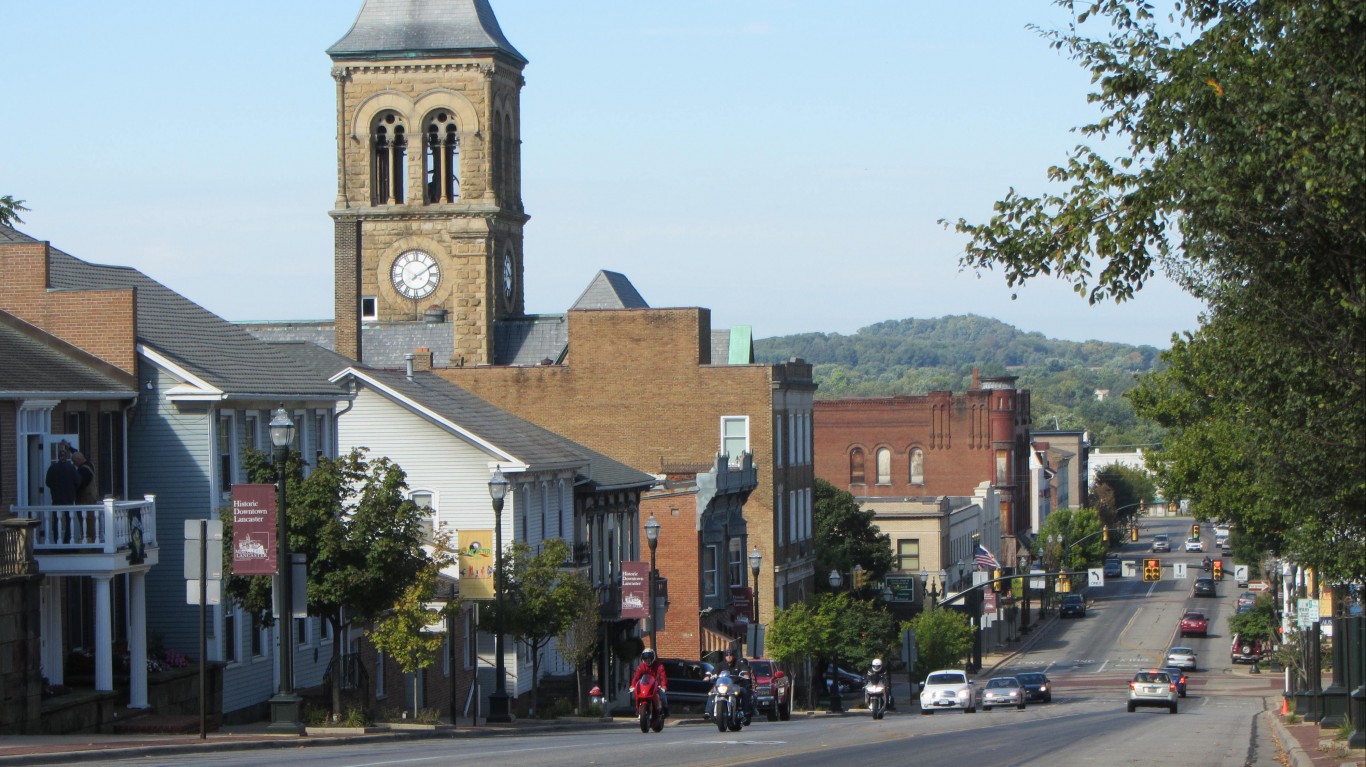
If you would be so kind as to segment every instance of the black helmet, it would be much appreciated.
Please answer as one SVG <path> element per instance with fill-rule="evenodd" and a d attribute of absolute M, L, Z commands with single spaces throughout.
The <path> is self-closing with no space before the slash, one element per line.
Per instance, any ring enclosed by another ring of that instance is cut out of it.
<path fill-rule="evenodd" d="M 647 647 L 642 653 L 642 660 L 648 663 L 654 662 L 656 655 L 655 650 Z"/>

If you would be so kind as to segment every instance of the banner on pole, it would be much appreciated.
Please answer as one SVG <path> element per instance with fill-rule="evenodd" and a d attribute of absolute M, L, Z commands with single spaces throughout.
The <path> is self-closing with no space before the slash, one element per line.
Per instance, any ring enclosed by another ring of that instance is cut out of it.
<path fill-rule="evenodd" d="M 621 609 L 620 618 L 625 619 L 640 619 L 649 617 L 649 563 L 638 561 L 623 561 L 621 565 L 622 569 Z"/>
<path fill-rule="evenodd" d="M 234 484 L 232 490 L 233 518 L 233 531 L 231 573 L 238 575 L 274 575 L 278 570 L 276 531 L 277 527 L 276 488 L 274 484 Z"/>
<path fill-rule="evenodd" d="M 457 537 L 459 546 L 458 559 L 461 597 L 467 599 L 479 599 L 486 600 L 494 598 L 494 588 L 495 552 L 491 543 L 493 536 L 493 530 L 460 530 Z"/>

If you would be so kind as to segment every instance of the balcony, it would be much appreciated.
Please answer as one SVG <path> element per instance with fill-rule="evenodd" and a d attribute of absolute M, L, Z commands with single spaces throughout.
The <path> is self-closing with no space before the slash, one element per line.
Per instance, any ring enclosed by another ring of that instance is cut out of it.
<path fill-rule="evenodd" d="M 109 498 L 99 505 L 77 506 L 11 506 L 11 512 L 18 518 L 33 521 L 33 553 L 42 572 L 49 574 L 78 574 L 115 573 L 129 569 L 129 565 L 155 565 L 158 558 L 155 496 L 148 495 L 139 501 L 119 501 Z M 130 562 L 129 557 L 139 537 L 144 557 L 142 562 Z"/>

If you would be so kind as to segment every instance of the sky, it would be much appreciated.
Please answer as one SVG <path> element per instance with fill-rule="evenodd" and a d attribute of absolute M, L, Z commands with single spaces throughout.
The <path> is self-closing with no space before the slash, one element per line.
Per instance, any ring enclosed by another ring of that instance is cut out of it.
<path fill-rule="evenodd" d="M 979 273 L 960 267 L 965 238 L 937 223 L 942 219 L 984 222 L 1006 192 L 1043 193 L 1047 167 L 1061 163 L 1083 138 L 1072 130 L 1092 119 L 1089 74 L 1028 26 L 1057 27 L 1067 19 L 1049 0 L 689 0 L 491 0 L 504 34 L 528 60 L 521 99 L 526 311 L 563 313 L 602 269 L 622 272 L 652 307 L 707 307 L 715 328 L 749 324 L 756 338 L 811 332 L 850 334 L 881 321 L 975 313 L 1056 339 L 1170 346 L 1171 333 L 1196 330 L 1202 306 L 1160 275 L 1124 304 L 1090 306 L 1065 283 L 1046 278 L 1012 290 L 998 270 Z M 132 266 L 228 320 L 328 319 L 332 317 L 332 207 L 336 194 L 335 91 L 325 50 L 349 30 L 362 0 L 235 0 L 228 2 L 60 0 L 38 3 L 0 0 L 5 86 L 0 99 L 0 192 L 25 201 L 21 231 L 89 262 Z"/>

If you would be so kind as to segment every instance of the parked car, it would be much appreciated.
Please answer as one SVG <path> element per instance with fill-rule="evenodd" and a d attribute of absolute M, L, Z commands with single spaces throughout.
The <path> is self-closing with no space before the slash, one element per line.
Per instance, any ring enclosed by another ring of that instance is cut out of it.
<path fill-rule="evenodd" d="M 1129 684 L 1127 703 L 1127 711 L 1132 713 L 1140 706 L 1157 706 L 1167 708 L 1172 715 L 1178 712 L 1178 697 L 1177 686 L 1168 673 L 1158 669 L 1140 671 Z"/>
<path fill-rule="evenodd" d="M 667 695 L 671 707 L 682 705 L 705 705 L 709 693 L 713 683 L 706 678 L 713 670 L 712 664 L 705 662 L 663 657 L 662 661 L 668 682 Z"/>
<path fill-rule="evenodd" d="M 750 659 L 748 663 L 751 671 L 755 707 L 757 711 L 765 713 L 770 721 L 777 719 L 789 721 L 792 709 L 792 692 L 791 679 L 781 667 L 779 663 L 771 659 Z"/>
<path fill-rule="evenodd" d="M 1203 577 L 1197 579 L 1194 583 L 1192 595 L 1196 597 L 1217 597 L 1215 582 L 1212 578 Z"/>
<path fill-rule="evenodd" d="M 1122 564 L 1120 559 L 1112 557 L 1105 560 L 1103 567 L 1103 575 L 1107 578 L 1117 578 L 1122 577 Z"/>
<path fill-rule="evenodd" d="M 1235 633 L 1232 640 L 1230 659 L 1232 663 L 1254 663 L 1260 661 L 1269 651 L 1269 642 L 1258 638 L 1244 638 Z"/>
<path fill-rule="evenodd" d="M 1257 594 L 1250 591 L 1244 591 L 1237 599 L 1237 606 L 1240 611 L 1245 607 L 1254 607 L 1257 600 Z"/>
<path fill-rule="evenodd" d="M 1167 672 L 1176 683 L 1179 697 L 1184 699 L 1187 695 L 1187 684 L 1188 678 L 1185 671 L 1175 666 L 1164 666 L 1159 670 Z"/>
<path fill-rule="evenodd" d="M 1197 670 L 1197 654 L 1192 648 L 1186 647 L 1171 647 L 1166 658 L 1165 665 L 1169 665 L 1177 667 L 1183 670 L 1192 671 Z"/>
<path fill-rule="evenodd" d="M 1086 607 L 1084 599 L 1081 594 L 1065 594 L 1062 598 L 1059 613 L 1060 618 L 1074 617 L 1079 618 L 1085 617 L 1086 611 Z"/>
<path fill-rule="evenodd" d="M 1164 534 L 1158 534 L 1153 537 L 1150 547 L 1151 551 L 1155 553 L 1166 553 L 1171 551 L 1169 535 Z"/>
<path fill-rule="evenodd" d="M 833 675 L 828 663 L 826 670 L 822 676 L 825 689 L 828 695 L 833 680 L 837 677 L 839 681 L 839 689 L 841 696 L 847 696 L 861 691 L 864 683 L 864 677 L 860 674 L 844 669 L 838 669 L 838 673 Z"/>
<path fill-rule="evenodd" d="M 981 693 L 981 705 L 984 712 L 990 711 L 993 706 L 1001 706 L 1012 705 L 1021 710 L 1026 709 L 1026 695 L 1023 687 L 1019 680 L 1013 676 L 995 677 L 988 680 Z"/>
<path fill-rule="evenodd" d="M 1180 620 L 1179 631 L 1181 637 L 1193 636 L 1197 635 L 1202 637 L 1207 636 L 1208 630 L 1208 620 L 1204 613 L 1198 611 L 1190 610 L 1185 613 Z"/>
<path fill-rule="evenodd" d="M 1052 680 L 1041 672 L 1026 672 L 1015 675 L 1022 685 L 1025 691 L 1027 701 L 1051 702 L 1053 687 Z"/>
<path fill-rule="evenodd" d="M 927 715 L 932 714 L 935 710 L 952 709 L 960 709 L 967 713 L 975 713 L 977 705 L 976 690 L 965 672 L 957 670 L 938 670 L 928 674 L 922 687 L 920 695 L 920 703 L 921 713 Z"/>
<path fill-rule="evenodd" d="M 1205 550 L 1203 542 L 1197 538 L 1191 537 L 1186 540 L 1185 545 L 1185 552 L 1202 552 Z"/>

